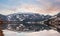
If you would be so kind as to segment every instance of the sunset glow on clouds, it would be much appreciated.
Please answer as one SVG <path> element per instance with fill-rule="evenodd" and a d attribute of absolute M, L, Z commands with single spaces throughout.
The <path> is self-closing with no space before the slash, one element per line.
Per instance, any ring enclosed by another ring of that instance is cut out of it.
<path fill-rule="evenodd" d="M 53 15 L 58 13 L 59 11 L 60 13 L 60 0 L 0 0 L 0 14 L 8 15 L 8 14 L 21 12 L 27 12 L 25 13 L 29 12 L 33 13 L 31 12 L 35 13 L 44 14 L 48 14 Z"/>

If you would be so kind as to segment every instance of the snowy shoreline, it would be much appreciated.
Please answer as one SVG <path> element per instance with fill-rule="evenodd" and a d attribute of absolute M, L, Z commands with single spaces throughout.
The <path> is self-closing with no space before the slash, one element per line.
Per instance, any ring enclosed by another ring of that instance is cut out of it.
<path fill-rule="evenodd" d="M 47 30 L 36 32 L 19 32 L 21 33 L 12 31 L 7 30 L 3 30 L 4 35 L 7 36 L 60 36 L 60 33 L 56 32 L 58 31 L 51 30 L 47 31 Z"/>

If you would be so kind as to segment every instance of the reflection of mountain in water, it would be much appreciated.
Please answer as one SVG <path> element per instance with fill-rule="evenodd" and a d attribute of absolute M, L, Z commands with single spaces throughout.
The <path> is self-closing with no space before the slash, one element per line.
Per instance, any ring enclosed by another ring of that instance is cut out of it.
<path fill-rule="evenodd" d="M 24 22 L 36 22 L 45 20 L 51 18 L 53 16 L 47 15 L 43 15 L 32 13 L 24 13 L 18 14 L 19 13 L 15 14 L 12 14 L 7 16 L 7 17 L 3 15 L 2 16 L 0 15 L 2 18 L 3 16 L 3 20 L 7 19 L 5 20 L 12 21 L 20 21 L 24 23 L 20 24 L 9 24 L 5 26 L 4 24 L 3 27 L 7 27 L 4 29 L 8 28 L 7 29 L 20 31 L 35 31 L 47 29 L 47 30 L 51 28 L 50 27 L 46 25 L 42 25 L 41 23 L 41 25 L 37 24 L 33 25 L 34 24 L 28 24 Z M 0 19 L 2 20 L 1 18 Z"/>
<path fill-rule="evenodd" d="M 8 20 L 7 17 L 8 16 L 2 15 L 0 13 L 0 21 L 3 20 L 5 21 Z M 6 28 L 8 26 L 5 24 L 1 24 L 3 25 L 0 24 L 2 27 Z"/>

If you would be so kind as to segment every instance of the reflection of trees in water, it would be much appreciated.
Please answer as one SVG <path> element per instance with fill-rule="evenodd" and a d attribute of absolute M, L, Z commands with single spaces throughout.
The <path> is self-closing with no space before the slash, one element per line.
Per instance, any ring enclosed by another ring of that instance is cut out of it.
<path fill-rule="evenodd" d="M 46 29 L 47 30 L 51 29 L 50 28 L 50 27 L 45 25 L 39 24 L 27 24 L 29 25 L 25 24 L 26 28 L 28 28 L 28 29 L 37 31 Z"/>
<path fill-rule="evenodd" d="M 7 29 L 11 30 L 15 31 L 13 30 L 18 31 L 34 31 L 45 30 L 43 29 L 49 30 L 51 28 L 49 26 L 41 24 L 29 24 L 23 23 L 25 24 L 11 24 L 13 25 L 9 24 L 8 25 L 6 28 L 3 28 L 6 29 L 7 27 Z"/>

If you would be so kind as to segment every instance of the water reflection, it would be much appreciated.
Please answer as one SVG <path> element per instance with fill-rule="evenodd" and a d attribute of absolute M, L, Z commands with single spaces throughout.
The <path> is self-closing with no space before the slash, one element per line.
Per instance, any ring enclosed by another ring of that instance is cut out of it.
<path fill-rule="evenodd" d="M 32 24 L 24 23 L 22 24 L 13 24 L 3 25 L 3 29 L 6 29 L 14 31 L 24 31 L 22 32 L 29 31 L 35 31 L 46 30 L 44 29 L 48 30 L 51 29 L 49 26 L 41 24 Z"/>

